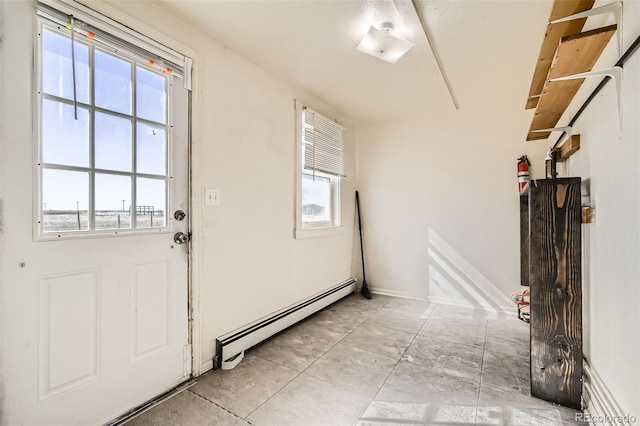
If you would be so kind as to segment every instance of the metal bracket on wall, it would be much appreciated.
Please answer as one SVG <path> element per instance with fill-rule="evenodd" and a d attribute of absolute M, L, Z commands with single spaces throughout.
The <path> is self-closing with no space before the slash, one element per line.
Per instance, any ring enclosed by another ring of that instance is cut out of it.
<path fill-rule="evenodd" d="M 561 135 L 560 139 L 561 141 L 564 135 L 566 135 L 568 139 L 569 138 L 571 137 L 572 133 L 572 127 L 570 126 L 566 126 L 562 127 L 558 127 L 550 128 L 543 129 L 531 130 L 532 133 L 545 133 L 549 132 L 560 131 L 565 132 Z"/>
<path fill-rule="evenodd" d="M 623 40 L 622 36 L 623 32 L 623 22 L 622 18 L 623 2 L 616 2 L 614 3 L 608 4 L 571 15 L 551 21 L 549 24 L 553 24 L 578 19 L 585 18 L 592 16 L 608 13 L 612 13 L 614 15 L 616 23 L 618 27 L 617 35 L 618 45 L 618 56 L 622 56 L 623 48 Z"/>
<path fill-rule="evenodd" d="M 622 130 L 622 97 L 621 93 L 622 75 L 623 69 L 619 66 L 614 66 L 614 67 L 598 70 L 594 70 L 587 72 L 550 79 L 548 81 L 550 82 L 585 78 L 597 76 L 607 76 L 615 79 L 616 86 L 616 91 L 619 121 L 620 130 Z"/>

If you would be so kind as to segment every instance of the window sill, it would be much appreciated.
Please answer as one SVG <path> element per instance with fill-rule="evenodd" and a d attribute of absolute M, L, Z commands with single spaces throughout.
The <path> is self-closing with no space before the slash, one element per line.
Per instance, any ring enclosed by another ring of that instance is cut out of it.
<path fill-rule="evenodd" d="M 301 239 L 314 238 L 335 235 L 342 234 L 344 231 L 344 226 L 326 226 L 328 227 L 307 228 L 295 229 L 294 234 L 296 239 Z"/>

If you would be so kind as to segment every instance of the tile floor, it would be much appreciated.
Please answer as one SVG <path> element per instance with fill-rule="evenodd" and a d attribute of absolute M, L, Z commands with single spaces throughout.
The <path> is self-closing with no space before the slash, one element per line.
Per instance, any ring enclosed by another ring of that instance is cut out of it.
<path fill-rule="evenodd" d="M 127 426 L 158 425 L 393 425 L 573 425 L 576 411 L 531 398 L 529 388 L 528 326 L 513 317 L 481 311 L 376 295 L 370 301 L 355 293 L 246 353 L 244 359 L 235 369 L 228 371 L 217 370 L 204 375 L 191 387 L 130 421 Z"/>

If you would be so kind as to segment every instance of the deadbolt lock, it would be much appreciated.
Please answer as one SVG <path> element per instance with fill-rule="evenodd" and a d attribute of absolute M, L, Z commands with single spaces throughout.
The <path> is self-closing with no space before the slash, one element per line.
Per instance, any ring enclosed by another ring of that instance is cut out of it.
<path fill-rule="evenodd" d="M 183 221 L 186 216 L 185 212 L 181 210 L 176 210 L 174 214 L 174 218 L 178 221 Z"/>

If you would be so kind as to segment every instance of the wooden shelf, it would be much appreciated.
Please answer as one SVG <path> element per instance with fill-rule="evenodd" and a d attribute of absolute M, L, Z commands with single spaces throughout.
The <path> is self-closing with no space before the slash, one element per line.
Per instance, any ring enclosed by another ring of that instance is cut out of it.
<path fill-rule="evenodd" d="M 562 162 L 566 161 L 569 157 L 579 150 L 580 146 L 580 135 L 573 135 L 567 140 L 559 147 L 554 150 L 556 153 L 556 162 Z"/>
<path fill-rule="evenodd" d="M 594 65 L 616 30 L 616 25 L 609 26 L 578 34 L 567 36 L 562 38 L 557 48 L 532 121 L 526 141 L 546 139 L 550 133 L 535 133 L 530 131 L 555 127 L 558 121 L 581 86 L 585 79 L 579 79 L 549 82 L 550 79 L 586 72 L 591 70 Z"/>
<path fill-rule="evenodd" d="M 552 24 L 548 24 L 544 39 L 541 47 L 530 89 L 525 109 L 535 108 L 537 104 L 552 63 L 557 47 L 561 39 L 566 36 L 579 33 L 582 31 L 586 18 Z M 551 13 L 549 18 L 549 22 L 591 9 L 596 0 L 556 0 L 553 5 Z"/>

